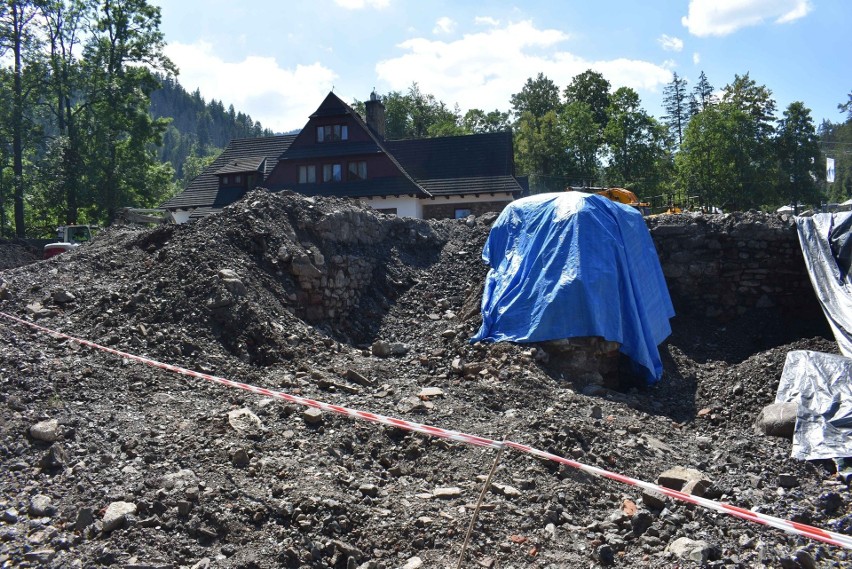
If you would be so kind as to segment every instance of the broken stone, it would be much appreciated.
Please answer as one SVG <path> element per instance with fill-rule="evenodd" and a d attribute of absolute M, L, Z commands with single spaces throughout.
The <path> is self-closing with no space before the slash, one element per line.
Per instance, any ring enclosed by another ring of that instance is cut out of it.
<path fill-rule="evenodd" d="M 247 292 L 247 288 L 236 272 L 231 269 L 222 269 L 217 273 L 218 278 L 222 281 L 226 289 L 235 296 L 244 296 Z"/>
<path fill-rule="evenodd" d="M 379 488 L 373 484 L 366 483 L 359 486 L 359 492 L 365 496 L 374 497 L 378 496 L 379 492 Z"/>
<path fill-rule="evenodd" d="M 75 301 L 76 297 L 70 291 L 64 290 L 60 290 L 52 292 L 52 298 L 55 303 L 62 304 L 70 303 Z"/>
<path fill-rule="evenodd" d="M 440 388 L 434 387 L 427 387 L 422 389 L 418 395 L 419 398 L 424 399 L 428 399 L 434 397 L 441 397 L 445 394 Z"/>
<path fill-rule="evenodd" d="M 234 410 L 228 412 L 228 423 L 232 428 L 241 434 L 257 433 L 262 430 L 262 423 L 259 417 L 250 410 L 246 408 Z"/>
<path fill-rule="evenodd" d="M 689 469 L 681 467 L 673 467 L 662 473 L 657 479 L 657 483 L 661 486 L 688 493 L 687 490 L 697 490 L 702 492 L 702 494 L 694 494 L 701 496 L 708 488 L 711 483 L 702 472 L 694 469 Z M 686 488 L 688 483 L 692 483 L 689 488 Z"/>
<path fill-rule="evenodd" d="M 440 488 L 436 488 L 432 494 L 433 497 L 443 499 L 451 499 L 460 497 L 462 494 L 462 490 L 457 487 L 444 487 Z"/>
<path fill-rule="evenodd" d="M 512 498 L 521 496 L 521 491 L 513 487 L 513 486 L 496 483 L 492 483 L 491 487 L 493 492 L 499 494 Z"/>
<path fill-rule="evenodd" d="M 797 478 L 793 475 L 784 473 L 785 474 L 779 474 L 777 482 L 779 487 L 784 488 L 793 488 L 799 486 L 799 482 Z"/>
<path fill-rule="evenodd" d="M 317 424 L 323 421 L 323 414 L 321 410 L 316 408 L 311 407 L 304 410 L 302 414 L 303 421 L 308 424 Z"/>
<path fill-rule="evenodd" d="M 365 386 L 370 386 L 374 384 L 366 377 L 360 373 L 352 369 L 347 369 L 344 374 L 344 378 L 355 383 Z"/>
<path fill-rule="evenodd" d="M 391 347 L 389 343 L 382 340 L 378 340 L 372 344 L 371 348 L 371 352 L 373 356 L 380 357 L 387 357 L 391 355 Z"/>
<path fill-rule="evenodd" d="M 696 541 L 686 537 L 681 537 L 668 545 L 665 551 L 670 552 L 679 558 L 696 562 L 702 564 L 719 559 L 721 556 L 721 552 L 719 548 L 703 540 Z"/>
<path fill-rule="evenodd" d="M 401 569 L 418 569 L 423 566 L 423 562 L 420 558 L 415 556 L 408 559 L 406 563 Z"/>
<path fill-rule="evenodd" d="M 238 449 L 232 453 L 231 457 L 231 461 L 234 466 L 239 467 L 244 467 L 250 464 L 251 459 L 248 453 L 245 449 Z"/>
<path fill-rule="evenodd" d="M 760 433 L 770 436 L 774 436 L 787 438 L 791 438 L 794 433 L 798 411 L 798 404 L 794 402 L 776 403 L 767 406 L 762 409 L 755 422 L 755 429 Z"/>
<path fill-rule="evenodd" d="M 59 439 L 60 434 L 58 422 L 55 418 L 50 420 L 42 421 L 31 426 L 29 431 L 31 436 L 35 439 L 47 442 L 53 442 Z"/>
<path fill-rule="evenodd" d="M 42 494 L 37 495 L 32 497 L 30 502 L 29 513 L 31 517 L 42 517 L 51 516 L 55 511 L 55 507 L 52 506 L 50 497 Z"/>
<path fill-rule="evenodd" d="M 94 514 L 92 508 L 83 507 L 78 512 L 74 527 L 75 531 L 82 533 L 88 527 L 95 523 Z"/>
<path fill-rule="evenodd" d="M 127 516 L 136 514 L 137 508 L 135 504 L 123 501 L 117 501 L 110 504 L 107 508 L 103 518 L 103 532 L 108 533 L 124 525 L 127 520 Z"/>

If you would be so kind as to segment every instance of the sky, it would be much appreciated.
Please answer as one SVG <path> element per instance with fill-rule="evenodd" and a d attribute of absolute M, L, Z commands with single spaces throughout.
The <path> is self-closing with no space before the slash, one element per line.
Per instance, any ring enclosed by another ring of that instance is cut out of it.
<path fill-rule="evenodd" d="M 330 90 L 348 103 L 369 98 L 370 92 L 406 91 L 416 82 L 423 93 L 431 94 L 452 108 L 510 111 L 510 96 L 521 91 L 527 79 L 542 73 L 563 90 L 574 76 L 589 69 L 602 73 L 614 89 L 625 85 L 637 91 L 648 114 L 663 116 L 662 92 L 675 73 L 694 87 L 702 70 L 717 92 L 744 73 L 771 91 L 780 115 L 791 102 L 800 101 L 811 110 L 814 122 L 842 122 L 845 117 L 837 108 L 852 93 L 852 0 L 527 0 L 515 2 L 492 0 L 148 0 L 161 8 L 166 53 L 179 69 L 178 80 L 187 91 L 198 89 L 206 100 L 217 99 L 279 133 L 302 128 Z"/>

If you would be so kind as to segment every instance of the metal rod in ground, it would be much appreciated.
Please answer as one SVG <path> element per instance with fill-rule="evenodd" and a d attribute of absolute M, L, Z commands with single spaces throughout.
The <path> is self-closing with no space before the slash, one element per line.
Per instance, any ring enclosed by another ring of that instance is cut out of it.
<path fill-rule="evenodd" d="M 464 557 L 483 501 L 486 493 L 490 487 L 492 479 L 503 453 L 505 446 L 501 446 L 498 450 L 491 468 L 486 480 L 483 486 L 474 510 L 470 524 L 463 544 L 456 569 L 461 569 Z"/>

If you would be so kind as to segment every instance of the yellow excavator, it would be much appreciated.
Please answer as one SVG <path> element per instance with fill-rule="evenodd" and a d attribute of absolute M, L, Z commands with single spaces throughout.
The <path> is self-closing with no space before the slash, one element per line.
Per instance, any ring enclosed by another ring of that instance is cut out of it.
<path fill-rule="evenodd" d="M 623 188 L 616 187 L 604 188 L 577 188 L 569 187 L 565 190 L 577 190 L 591 193 L 595 193 L 616 202 L 631 206 L 637 209 L 645 215 L 651 212 L 651 204 L 646 202 L 641 202 L 634 192 Z"/>

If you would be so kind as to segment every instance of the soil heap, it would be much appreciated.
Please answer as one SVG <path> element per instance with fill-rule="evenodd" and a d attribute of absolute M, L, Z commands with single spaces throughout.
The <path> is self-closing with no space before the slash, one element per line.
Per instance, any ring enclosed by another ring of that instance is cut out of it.
<path fill-rule="evenodd" d="M 424 221 L 385 216 L 351 201 L 257 191 L 218 214 L 188 225 L 145 230 L 109 229 L 84 246 L 56 258 L 0 271 L 0 311 L 114 349 L 238 381 L 349 407 L 502 440 L 508 439 L 646 481 L 684 476 L 707 497 L 834 531 L 852 533 L 849 489 L 835 478 L 832 465 L 791 460 L 789 440 L 758 435 L 751 424 L 762 407 L 772 402 L 787 351 L 800 348 L 836 353 L 836 345 L 824 336 L 805 338 L 773 311 L 752 312 L 724 324 L 676 316 L 673 335 L 662 347 L 665 375 L 654 387 L 583 388 L 543 346 L 468 343 L 479 324 L 480 289 L 487 270 L 479 257 L 494 215 L 458 220 Z M 0 567 L 246 568 L 376 568 L 455 567 L 477 499 L 496 452 L 313 410 L 153 368 L 0 318 Z M 465 557 L 464 567 L 844 567 L 851 559 L 845 550 L 667 499 L 508 450 L 500 458 Z"/>

